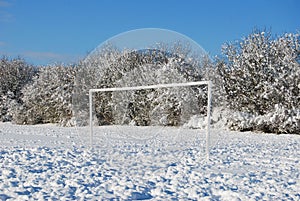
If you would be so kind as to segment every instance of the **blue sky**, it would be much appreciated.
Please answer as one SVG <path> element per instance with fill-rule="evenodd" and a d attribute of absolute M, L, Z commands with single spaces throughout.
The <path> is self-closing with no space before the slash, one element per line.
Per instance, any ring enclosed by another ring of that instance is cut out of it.
<path fill-rule="evenodd" d="M 252 32 L 254 28 L 265 29 L 270 29 L 274 35 L 280 35 L 286 32 L 295 32 L 300 31 L 300 0 L 250 0 L 246 1 L 240 0 L 209 0 L 205 1 L 197 0 L 182 1 L 168 0 L 93 0 L 0 0 L 0 55 L 5 55 L 11 57 L 21 56 L 31 63 L 36 65 L 57 62 L 75 62 L 86 55 L 104 41 L 123 32 L 143 28 L 160 28 L 173 30 L 189 37 L 199 44 L 212 56 L 221 55 L 221 46 L 226 42 L 238 40 Z"/>

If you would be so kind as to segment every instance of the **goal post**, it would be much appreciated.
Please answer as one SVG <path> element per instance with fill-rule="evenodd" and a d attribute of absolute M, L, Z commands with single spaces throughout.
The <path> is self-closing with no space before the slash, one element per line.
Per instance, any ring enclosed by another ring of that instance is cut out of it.
<path fill-rule="evenodd" d="M 208 89 L 207 112 L 207 118 L 206 139 L 206 156 L 208 160 L 209 158 L 210 137 L 211 110 L 212 89 L 212 82 L 210 81 L 194 81 L 196 82 L 176 83 L 165 84 L 147 85 L 143 86 L 123 87 L 110 88 L 90 89 L 89 92 L 89 116 L 90 136 L 90 143 L 92 147 L 93 145 L 93 93 L 100 92 L 113 92 L 120 91 L 139 90 L 163 88 L 188 87 L 187 86 L 207 85 Z"/>

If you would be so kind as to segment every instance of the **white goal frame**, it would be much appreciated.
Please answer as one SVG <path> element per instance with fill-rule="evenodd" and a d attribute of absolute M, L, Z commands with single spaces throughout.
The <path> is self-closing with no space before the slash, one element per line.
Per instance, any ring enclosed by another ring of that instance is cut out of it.
<path fill-rule="evenodd" d="M 120 91 L 139 90 L 150 89 L 165 88 L 184 87 L 188 86 L 207 85 L 208 87 L 208 93 L 207 114 L 207 119 L 206 140 L 206 155 L 207 159 L 209 159 L 209 155 L 210 149 L 209 151 L 210 143 L 210 133 L 211 113 L 211 109 L 212 89 L 212 82 L 210 81 L 195 81 L 197 82 L 177 83 L 166 84 L 148 85 L 144 86 L 124 87 L 110 88 L 90 89 L 89 92 L 89 116 L 90 136 L 90 143 L 92 147 L 93 145 L 93 99 L 92 97 L 93 93 L 100 92 L 107 92 Z"/>

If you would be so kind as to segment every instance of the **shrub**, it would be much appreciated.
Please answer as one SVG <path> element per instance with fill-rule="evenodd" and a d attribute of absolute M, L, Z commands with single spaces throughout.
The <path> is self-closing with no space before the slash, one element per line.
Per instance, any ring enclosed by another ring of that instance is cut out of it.
<path fill-rule="evenodd" d="M 87 113 L 88 109 L 88 89 L 145 85 L 179 82 L 198 81 L 202 80 L 204 76 L 202 69 L 204 63 L 200 63 L 203 58 L 198 58 L 192 57 L 189 53 L 190 49 L 186 48 L 182 44 L 169 45 L 171 46 L 164 45 L 151 49 L 118 51 L 113 46 L 109 45 L 91 55 L 79 65 L 78 75 L 77 73 L 75 98 L 78 99 L 75 107 L 77 111 L 77 118 L 79 125 L 86 125 L 88 117 Z M 116 92 L 108 93 L 96 93 L 94 97 L 95 107 L 95 112 L 99 125 L 108 124 L 124 124 L 147 125 L 179 125 L 183 123 L 195 113 L 200 113 L 199 110 L 206 112 L 206 107 L 207 95 L 202 87 L 195 87 L 192 89 L 166 89 L 144 90 L 120 93 Z"/>
<path fill-rule="evenodd" d="M 231 128 L 243 130 L 245 126 L 241 124 L 246 123 L 246 130 L 258 130 L 267 132 L 292 133 L 299 133 L 299 119 L 296 114 L 300 107 L 300 63 L 300 54 L 299 34 L 285 34 L 273 40 L 270 33 L 256 31 L 237 43 L 226 44 L 223 48 L 223 54 L 227 57 L 217 64 L 221 79 L 221 84 L 228 107 L 235 112 L 248 115 L 242 115 L 247 121 L 240 121 L 240 118 L 231 117 Z M 280 121 L 269 121 L 266 117 L 271 117 L 277 114 L 286 114 L 282 111 L 288 111 L 294 120 L 287 124 L 285 117 Z M 258 120 L 263 116 L 266 122 L 262 123 Z"/>
<path fill-rule="evenodd" d="M 33 83 L 26 86 L 22 91 L 23 95 L 21 99 L 23 103 L 20 107 L 14 114 L 14 121 L 19 124 L 27 124 L 50 123 L 58 123 L 62 125 L 72 125 L 71 120 L 73 115 L 72 110 L 72 95 L 74 83 L 74 80 L 76 72 L 74 67 L 70 66 L 57 65 L 55 66 L 40 67 L 38 75 L 33 78 Z"/>
<path fill-rule="evenodd" d="M 31 82 L 32 78 L 36 73 L 36 69 L 32 66 L 28 64 L 21 58 L 10 59 L 6 57 L 2 57 L 0 60 L 0 121 L 12 121 L 12 111 L 18 105 L 23 103 L 20 98 L 22 94 L 21 90 L 27 83 Z"/>

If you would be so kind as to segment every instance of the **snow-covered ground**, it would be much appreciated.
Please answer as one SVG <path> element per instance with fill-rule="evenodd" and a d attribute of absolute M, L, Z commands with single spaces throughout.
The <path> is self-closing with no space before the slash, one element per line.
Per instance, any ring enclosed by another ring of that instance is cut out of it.
<path fill-rule="evenodd" d="M 146 128 L 142 127 L 136 128 L 125 126 L 111 126 L 95 128 L 95 135 L 93 139 L 94 147 L 89 146 L 89 128 L 65 128 L 52 125 L 19 126 L 8 123 L 0 123 L 0 200 L 165 200 L 300 200 L 300 135 L 282 135 L 232 132 L 221 130 L 212 130 L 210 160 L 205 159 L 205 130 L 150 127 Z"/>

